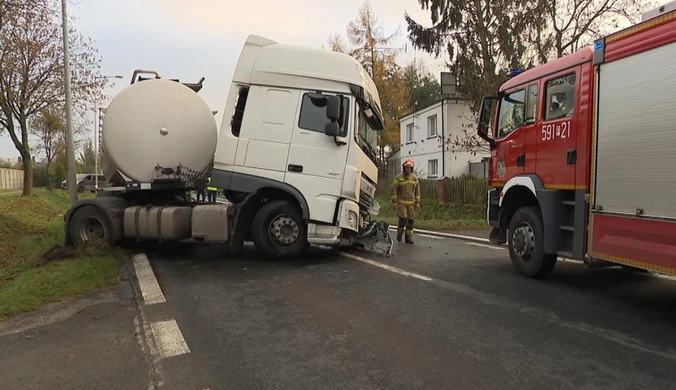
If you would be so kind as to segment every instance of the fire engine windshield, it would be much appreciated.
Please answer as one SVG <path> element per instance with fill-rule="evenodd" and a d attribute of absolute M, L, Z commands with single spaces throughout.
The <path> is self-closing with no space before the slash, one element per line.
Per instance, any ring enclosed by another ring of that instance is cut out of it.
<path fill-rule="evenodd" d="M 507 135 L 524 123 L 525 93 L 523 89 L 504 96 L 500 101 L 498 129 L 497 137 L 501 138 Z"/>

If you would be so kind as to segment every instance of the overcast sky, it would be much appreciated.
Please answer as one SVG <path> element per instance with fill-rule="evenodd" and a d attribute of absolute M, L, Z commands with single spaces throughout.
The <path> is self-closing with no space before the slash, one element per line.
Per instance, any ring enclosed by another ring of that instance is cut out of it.
<path fill-rule="evenodd" d="M 332 1 L 310 0 L 79 0 L 79 4 L 70 6 L 69 13 L 77 18 L 74 27 L 94 40 L 103 59 L 103 75 L 123 75 L 123 80 L 115 80 L 115 86 L 107 92 L 112 96 L 128 84 L 134 68 L 154 69 L 164 76 L 195 82 L 205 76 L 205 88 L 199 93 L 213 109 L 219 111 L 217 119 L 219 126 L 228 88 L 240 50 L 249 34 L 257 34 L 279 42 L 320 48 L 327 43 L 329 34 L 340 32 L 344 37 L 346 24 L 355 17 L 364 0 L 342 0 Z M 424 23 L 430 23 L 429 13 L 420 8 L 417 0 L 371 0 L 372 5 L 388 34 L 400 29 L 397 45 L 404 49 L 407 43 L 404 11 Z M 416 53 L 408 43 L 407 53 L 402 53 L 400 61 L 403 65 L 415 58 L 424 60 L 429 70 L 437 74 L 443 70 L 444 58 L 435 59 L 423 53 Z M 4 134 L 0 138 L 0 157 L 14 157 L 19 155 L 8 136 Z"/>

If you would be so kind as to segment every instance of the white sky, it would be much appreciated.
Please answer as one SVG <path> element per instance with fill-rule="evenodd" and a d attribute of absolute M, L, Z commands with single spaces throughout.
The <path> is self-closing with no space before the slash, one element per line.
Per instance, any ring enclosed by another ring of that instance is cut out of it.
<path fill-rule="evenodd" d="M 77 18 L 74 27 L 93 39 L 103 59 L 102 75 L 124 75 L 122 80 L 114 80 L 116 85 L 106 92 L 112 96 L 128 85 L 133 69 L 154 69 L 164 76 L 194 82 L 205 76 L 204 88 L 199 93 L 214 110 L 220 111 L 216 121 L 219 125 L 234 67 L 243 44 L 249 34 L 261 35 L 279 42 L 320 48 L 327 45 L 329 35 L 338 32 L 345 36 L 345 26 L 355 17 L 364 0 L 321 1 L 317 0 L 79 0 L 68 7 L 69 14 Z M 407 44 L 404 14 L 405 10 L 421 23 L 430 23 L 429 13 L 420 8 L 417 0 L 371 0 L 371 4 L 388 34 L 401 30 L 396 44 L 403 49 Z M 435 59 L 423 53 L 415 53 L 409 43 L 407 52 L 401 54 L 400 63 L 404 65 L 416 57 L 423 60 L 430 71 L 436 74 L 444 70 L 444 58 Z M 18 153 L 7 135 L 3 133 L 0 137 L 0 158 L 17 157 Z M 92 123 L 91 132 L 93 138 L 94 128 Z"/>
<path fill-rule="evenodd" d="M 230 80 L 243 43 L 249 34 L 261 35 L 279 42 L 316 47 L 326 46 L 330 34 L 338 32 L 345 36 L 345 26 L 355 17 L 364 0 L 343 0 L 333 1 L 311 0 L 74 0 L 75 5 L 70 5 L 69 14 L 77 18 L 74 27 L 94 40 L 103 58 L 102 75 L 123 75 L 124 79 L 115 81 L 115 86 L 106 92 L 112 96 L 127 85 L 134 69 L 154 69 L 164 76 L 194 82 L 205 76 L 205 86 L 200 94 L 214 110 L 220 111 L 216 118 L 219 126 Z M 398 47 L 409 49 L 399 57 L 402 66 L 415 58 L 424 61 L 428 69 L 437 76 L 444 68 L 444 58 L 435 59 L 423 53 L 414 51 L 406 38 L 405 11 L 420 23 L 430 24 L 429 11 L 423 11 L 416 0 L 371 0 L 371 4 L 388 34 L 392 33 L 399 28 Z M 0 136 L 0 158 L 15 157 L 19 155 L 7 134 Z M 657 0 L 662 5 L 669 0 Z M 92 124 L 91 135 L 95 131 Z"/>

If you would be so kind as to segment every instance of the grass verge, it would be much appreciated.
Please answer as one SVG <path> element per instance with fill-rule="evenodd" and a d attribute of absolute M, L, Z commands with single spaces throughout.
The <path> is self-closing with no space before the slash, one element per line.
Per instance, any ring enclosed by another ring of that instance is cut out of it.
<path fill-rule="evenodd" d="M 54 302 L 98 288 L 116 284 L 119 280 L 119 264 L 120 252 L 101 243 L 93 243 L 75 251 L 67 258 L 51 261 L 44 254 L 54 246 L 63 244 L 63 222 L 62 215 L 69 206 L 68 193 L 57 189 L 51 191 L 41 188 L 35 188 L 33 196 L 23 197 L 16 195 L 9 195 L 0 198 L 0 321 L 11 316 L 34 310 L 47 303 Z"/>
<path fill-rule="evenodd" d="M 489 229 L 489 225 L 486 221 L 485 207 L 479 205 L 457 204 L 441 205 L 435 200 L 429 200 L 423 199 L 420 210 L 416 212 L 415 227 L 417 228 L 429 230 L 449 232 L 467 230 L 480 230 Z M 381 210 L 377 219 L 382 219 L 391 225 L 397 225 L 398 219 L 396 211 L 392 208 L 391 197 L 379 196 L 377 200 L 381 206 Z"/>

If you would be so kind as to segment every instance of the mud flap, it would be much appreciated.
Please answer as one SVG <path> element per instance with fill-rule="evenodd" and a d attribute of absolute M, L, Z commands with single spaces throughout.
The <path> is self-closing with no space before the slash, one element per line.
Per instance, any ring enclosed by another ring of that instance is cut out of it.
<path fill-rule="evenodd" d="M 378 253 L 380 256 L 391 257 L 394 242 L 390 236 L 389 225 L 384 221 L 373 221 L 368 224 L 353 241 L 352 245 L 361 248 Z"/>

